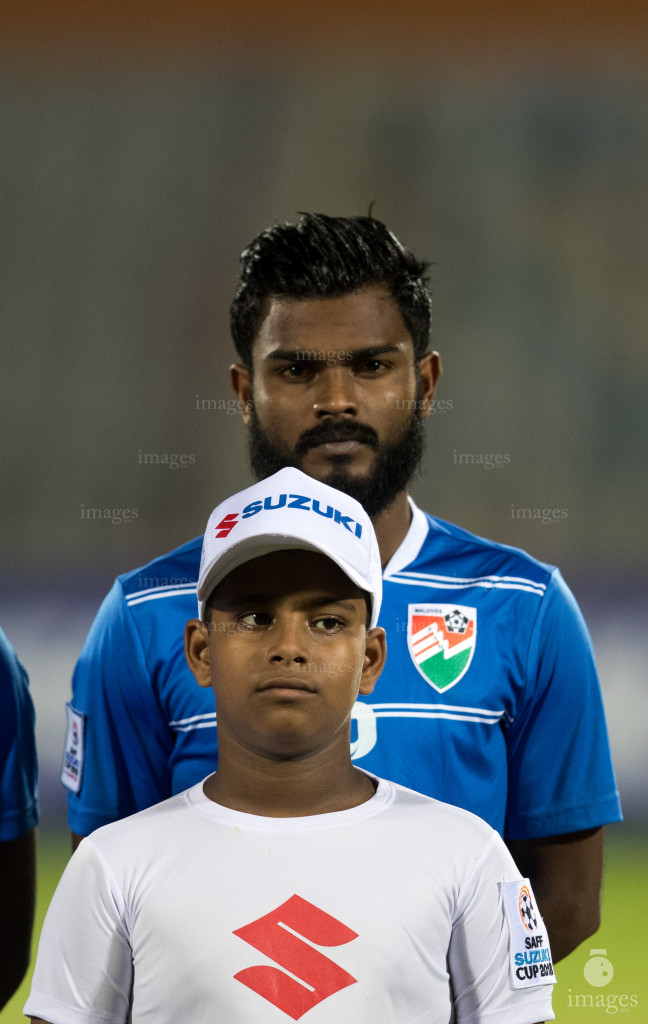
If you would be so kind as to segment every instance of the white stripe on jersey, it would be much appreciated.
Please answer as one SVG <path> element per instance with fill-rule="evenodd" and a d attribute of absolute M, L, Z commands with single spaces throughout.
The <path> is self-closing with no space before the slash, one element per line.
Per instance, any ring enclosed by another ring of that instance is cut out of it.
<path fill-rule="evenodd" d="M 192 731 L 196 729 L 212 727 L 216 727 L 216 712 L 213 712 L 194 716 L 184 719 L 168 722 L 169 726 L 173 731 L 184 732 Z"/>
<path fill-rule="evenodd" d="M 190 584 L 183 589 L 177 588 L 170 589 L 162 588 L 155 588 L 155 592 L 148 593 L 144 592 L 144 597 L 139 593 L 126 598 L 126 604 L 130 607 L 145 602 L 162 598 L 178 596 L 191 596 L 195 597 L 196 589 L 196 584 Z"/>
<path fill-rule="evenodd" d="M 503 719 L 512 720 L 505 709 L 495 710 L 439 704 L 381 703 L 372 704 L 367 702 L 361 702 L 363 707 L 370 707 L 377 718 L 384 717 L 425 718 L 438 718 L 479 722 L 487 724 L 496 724 Z"/>
<path fill-rule="evenodd" d="M 451 577 L 405 571 L 384 577 L 384 581 L 416 586 L 427 586 L 437 589 L 466 589 L 474 587 L 481 587 L 491 589 L 515 589 L 543 596 L 547 585 L 519 577 L 495 576 L 486 576 L 471 578 Z"/>
<path fill-rule="evenodd" d="M 142 596 L 166 591 L 191 590 L 195 591 L 197 586 L 197 581 L 189 581 L 185 583 L 180 582 L 176 583 L 162 585 L 139 590 L 125 598 L 127 602 L 139 599 Z"/>
<path fill-rule="evenodd" d="M 520 577 L 508 576 L 453 577 L 407 571 L 402 571 L 384 577 L 384 581 L 412 585 L 426 585 L 438 589 L 465 589 L 477 586 L 485 588 L 508 589 L 517 589 L 543 596 L 547 585 Z M 162 586 L 143 590 L 126 597 L 126 603 L 130 606 L 151 600 L 182 595 L 188 593 L 194 594 L 197 587 L 197 581 L 170 587 Z"/>
<path fill-rule="evenodd" d="M 371 708 L 376 718 L 437 718 L 461 721 L 480 722 L 487 724 L 496 724 L 503 719 L 512 720 L 504 709 L 497 710 L 439 704 L 382 703 L 373 705 L 362 701 L 360 706 Z M 169 723 L 169 728 L 180 733 L 202 728 L 216 727 L 218 715 L 214 712 L 194 716 Z"/>

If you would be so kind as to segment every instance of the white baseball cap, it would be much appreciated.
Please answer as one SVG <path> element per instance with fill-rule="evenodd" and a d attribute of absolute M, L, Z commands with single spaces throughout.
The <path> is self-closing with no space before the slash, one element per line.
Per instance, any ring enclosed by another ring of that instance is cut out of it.
<path fill-rule="evenodd" d="M 200 618 L 204 618 L 207 600 L 220 581 L 236 568 L 252 559 L 278 550 L 302 549 L 320 552 L 335 562 L 354 583 L 369 594 L 371 605 L 370 627 L 377 625 L 382 595 L 382 573 L 379 549 L 372 523 L 361 504 L 346 494 L 308 476 L 297 469 L 288 467 L 225 500 L 212 512 L 204 535 L 197 591 Z"/>

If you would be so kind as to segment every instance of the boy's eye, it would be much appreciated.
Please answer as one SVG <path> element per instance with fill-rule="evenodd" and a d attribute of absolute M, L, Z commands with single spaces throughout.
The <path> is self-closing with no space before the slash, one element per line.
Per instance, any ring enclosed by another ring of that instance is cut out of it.
<path fill-rule="evenodd" d="M 240 620 L 245 626 L 262 626 L 267 625 L 271 622 L 271 618 L 267 613 L 261 612 L 250 612 L 243 615 Z"/>
<path fill-rule="evenodd" d="M 333 616 L 322 616 L 313 621 L 315 628 L 320 629 L 326 632 L 332 632 L 342 628 L 343 624 L 340 619 Z"/>

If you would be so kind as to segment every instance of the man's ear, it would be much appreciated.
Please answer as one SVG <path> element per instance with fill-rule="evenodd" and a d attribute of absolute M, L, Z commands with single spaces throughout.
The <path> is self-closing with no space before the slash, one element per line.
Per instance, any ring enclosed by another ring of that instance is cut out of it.
<path fill-rule="evenodd" d="M 433 351 L 425 354 L 421 359 L 418 366 L 421 386 L 421 400 L 419 412 L 421 420 L 429 416 L 432 406 L 437 384 L 442 372 L 442 363 L 440 353 Z"/>
<path fill-rule="evenodd" d="M 367 632 L 365 653 L 359 691 L 360 695 L 368 695 L 372 693 L 376 682 L 385 664 L 387 649 L 385 630 L 380 627 L 375 627 Z"/>
<path fill-rule="evenodd" d="M 232 364 L 229 369 L 230 384 L 239 401 L 239 409 L 246 427 L 250 427 L 251 413 L 251 390 L 250 371 L 242 364 Z"/>
<path fill-rule="evenodd" d="M 186 623 L 184 636 L 185 654 L 187 662 L 199 685 L 206 688 L 211 686 L 211 679 L 209 645 L 209 625 L 195 618 Z"/>

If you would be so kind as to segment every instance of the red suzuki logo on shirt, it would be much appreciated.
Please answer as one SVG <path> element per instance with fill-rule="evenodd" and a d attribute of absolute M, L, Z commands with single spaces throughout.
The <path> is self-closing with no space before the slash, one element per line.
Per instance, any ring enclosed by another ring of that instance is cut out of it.
<path fill-rule="evenodd" d="M 269 966 L 253 966 L 239 972 L 233 977 L 276 1006 L 294 1020 L 298 1020 L 309 1010 L 330 996 L 358 980 L 314 948 L 310 943 L 322 946 L 336 946 L 345 944 L 358 937 L 356 933 L 336 919 L 297 895 L 293 895 L 277 908 L 233 933 L 264 954 L 291 973 L 292 977 L 277 968 Z"/>

